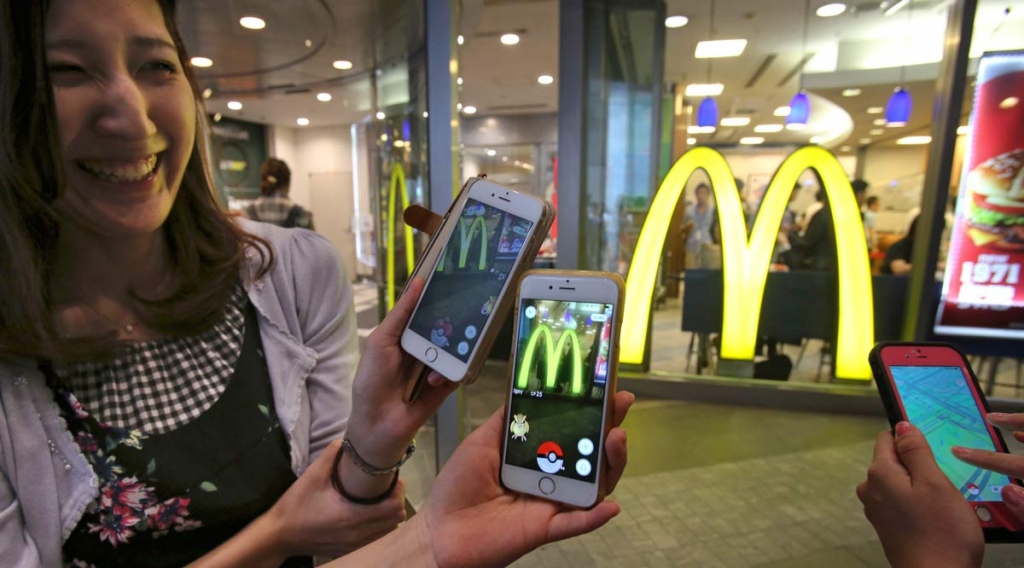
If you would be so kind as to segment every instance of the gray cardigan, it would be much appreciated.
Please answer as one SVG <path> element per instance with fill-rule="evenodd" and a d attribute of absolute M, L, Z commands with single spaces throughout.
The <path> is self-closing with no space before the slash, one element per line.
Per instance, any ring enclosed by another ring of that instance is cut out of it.
<path fill-rule="evenodd" d="M 292 468 L 298 476 L 331 441 L 344 434 L 351 408 L 351 384 L 359 357 L 351 286 L 330 242 L 310 231 L 282 229 L 271 225 L 239 220 L 241 228 L 270 242 L 277 258 L 274 266 L 265 277 L 244 284 L 258 314 L 260 333 L 269 369 L 277 415 L 290 444 Z M 98 498 L 97 478 L 69 432 L 34 360 L 0 360 L 0 563 L 3 568 L 62 566 L 61 547 L 91 502 Z M 250 249 L 244 273 L 251 274 L 260 256 Z"/>

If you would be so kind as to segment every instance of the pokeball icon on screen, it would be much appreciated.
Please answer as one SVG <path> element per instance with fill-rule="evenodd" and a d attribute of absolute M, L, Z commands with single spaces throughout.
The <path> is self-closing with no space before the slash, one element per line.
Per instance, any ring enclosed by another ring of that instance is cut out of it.
<path fill-rule="evenodd" d="M 537 456 L 537 460 L 538 466 L 543 472 L 551 474 L 560 472 L 563 468 L 563 452 L 559 445 L 551 441 L 546 441 L 539 446 Z"/>
<path fill-rule="evenodd" d="M 968 483 L 967 486 L 967 490 L 970 495 L 975 496 L 979 495 L 980 491 L 980 489 L 976 484 L 972 483 Z"/>

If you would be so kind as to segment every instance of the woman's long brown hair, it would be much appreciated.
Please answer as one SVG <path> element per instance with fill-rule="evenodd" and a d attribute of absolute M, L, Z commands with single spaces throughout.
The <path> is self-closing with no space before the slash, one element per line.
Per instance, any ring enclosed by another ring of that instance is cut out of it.
<path fill-rule="evenodd" d="M 51 205 L 64 191 L 61 154 L 52 89 L 48 76 L 44 48 L 44 18 L 49 2 L 0 2 L 0 152 L 0 358 L 76 360 L 109 356 L 118 344 L 109 334 L 71 340 L 59 337 L 53 324 L 51 289 L 52 267 L 60 231 L 58 218 Z M 275 258 L 268 242 L 242 231 L 218 206 L 206 159 L 206 115 L 197 82 L 175 22 L 174 0 L 158 0 L 196 103 L 196 140 L 175 202 L 162 228 L 166 237 L 176 289 L 159 299 L 132 291 L 136 309 L 145 325 L 168 336 L 189 336 L 208 330 L 219 320 L 239 278 L 247 249 L 258 251 L 262 266 L 254 277 L 265 275 Z"/>

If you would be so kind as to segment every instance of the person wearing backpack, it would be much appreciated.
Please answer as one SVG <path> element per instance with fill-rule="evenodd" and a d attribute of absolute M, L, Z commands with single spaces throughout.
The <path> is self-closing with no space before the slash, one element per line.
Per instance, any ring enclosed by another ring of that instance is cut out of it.
<path fill-rule="evenodd" d="M 268 158 L 261 167 L 261 196 L 243 209 L 244 215 L 249 219 L 256 221 L 269 223 L 288 228 L 302 228 L 314 230 L 312 213 L 290 200 L 288 196 L 291 174 L 289 167 L 284 161 L 274 158 Z"/>

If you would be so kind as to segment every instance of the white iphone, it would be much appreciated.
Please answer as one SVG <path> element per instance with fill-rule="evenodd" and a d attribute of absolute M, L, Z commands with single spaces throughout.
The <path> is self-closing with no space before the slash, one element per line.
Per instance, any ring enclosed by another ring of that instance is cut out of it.
<path fill-rule="evenodd" d="M 538 198 L 517 192 L 485 179 L 477 179 L 469 186 L 459 211 L 453 211 L 446 222 L 454 225 L 438 229 L 449 238 L 436 260 L 414 312 L 401 338 L 401 345 L 405 351 L 452 381 L 460 382 L 478 367 L 478 348 L 491 331 L 493 316 L 501 305 L 526 251 L 537 248 L 531 245 L 537 237 L 537 229 L 545 213 L 545 203 Z"/>
<path fill-rule="evenodd" d="M 624 285 L 620 277 L 613 273 L 544 270 L 529 271 L 522 279 L 517 300 L 514 347 L 506 409 L 506 427 L 502 455 L 501 482 L 508 489 L 583 508 L 592 507 L 604 497 L 604 440 L 610 427 L 609 416 L 615 390 L 618 355 L 618 334 Z"/>

